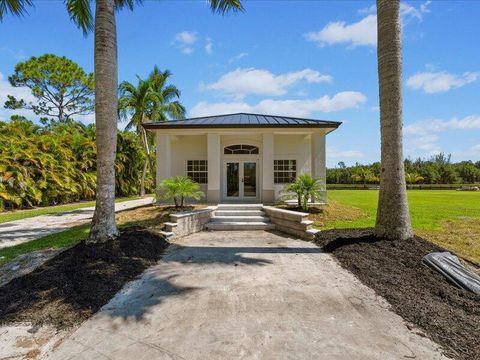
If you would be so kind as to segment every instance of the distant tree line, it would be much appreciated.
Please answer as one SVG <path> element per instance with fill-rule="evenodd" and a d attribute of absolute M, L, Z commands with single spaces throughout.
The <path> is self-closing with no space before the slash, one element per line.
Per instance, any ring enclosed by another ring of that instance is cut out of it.
<path fill-rule="evenodd" d="M 60 204 L 84 200 L 91 200 L 95 198 L 96 180 L 96 159 L 95 126 L 83 124 L 73 120 L 43 120 L 43 125 L 38 125 L 20 116 L 13 116 L 9 122 L 0 121 L 0 143 L 2 147 L 0 154 L 0 210 L 7 209 L 25 208 L 39 205 L 43 206 Z M 118 131 L 117 154 L 115 163 L 116 175 L 116 196 L 127 196 L 138 194 L 144 159 L 146 158 L 145 151 L 137 135 L 129 131 Z M 152 176 L 148 173 L 145 183 L 148 192 L 154 190 L 154 182 Z"/>
<path fill-rule="evenodd" d="M 471 184 L 480 182 L 480 162 L 466 161 L 454 163 L 451 160 L 451 156 L 442 153 L 426 159 L 419 158 L 415 160 L 405 159 L 405 177 L 407 184 Z M 327 184 L 378 184 L 380 180 L 381 170 L 380 162 L 364 165 L 358 163 L 353 166 L 346 166 L 343 162 L 339 162 L 336 168 L 327 168 Z"/>

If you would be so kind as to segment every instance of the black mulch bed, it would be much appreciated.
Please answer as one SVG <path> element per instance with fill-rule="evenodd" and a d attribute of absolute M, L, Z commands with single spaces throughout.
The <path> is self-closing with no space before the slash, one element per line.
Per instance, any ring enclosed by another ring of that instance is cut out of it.
<path fill-rule="evenodd" d="M 418 237 L 405 241 L 391 241 L 374 238 L 372 229 L 345 229 L 319 232 L 315 242 L 336 257 L 341 265 L 353 273 L 362 281 L 391 304 L 392 310 L 409 322 L 415 324 L 431 338 L 445 349 L 445 354 L 456 359 L 480 359 L 480 296 L 453 286 L 442 276 L 421 263 L 422 257 L 431 252 L 445 250 Z"/>
<path fill-rule="evenodd" d="M 118 238 L 103 244 L 87 245 L 82 242 L 61 253 L 38 268 L 31 273 L 13 280 L 0 288 L 0 324 L 24 321 L 30 322 L 36 325 L 48 324 L 60 329 L 71 327 L 84 321 L 94 314 L 118 292 L 126 282 L 133 280 L 147 268 L 157 262 L 168 245 L 164 238 L 140 227 L 125 229 Z"/>

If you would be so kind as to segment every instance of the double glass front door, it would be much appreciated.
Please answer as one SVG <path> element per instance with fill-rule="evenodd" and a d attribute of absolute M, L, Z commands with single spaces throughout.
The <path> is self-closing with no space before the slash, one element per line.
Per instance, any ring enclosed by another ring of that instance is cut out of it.
<path fill-rule="evenodd" d="M 257 162 L 251 161 L 227 161 L 225 165 L 226 167 L 225 171 L 226 197 L 229 198 L 239 199 L 248 198 L 257 198 Z"/>

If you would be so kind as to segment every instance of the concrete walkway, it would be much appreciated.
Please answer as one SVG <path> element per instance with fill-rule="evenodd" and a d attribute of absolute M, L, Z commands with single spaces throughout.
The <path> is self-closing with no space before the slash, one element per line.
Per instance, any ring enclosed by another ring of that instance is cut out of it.
<path fill-rule="evenodd" d="M 104 308 L 59 345 L 47 358 L 52 360 L 109 359 L 327 359 L 443 359 L 437 345 L 413 330 L 409 330 L 401 318 L 389 310 L 388 304 L 346 270 L 342 269 L 332 257 L 310 243 L 267 232 L 253 231 L 249 232 L 202 232 L 177 240 L 163 259 L 116 295 Z"/>
<path fill-rule="evenodd" d="M 86 223 L 93 217 L 94 207 L 87 207 L 67 212 L 48 215 L 43 215 L 0 224 L 0 249 L 20 244 L 26 242 L 54 233 L 62 231 L 74 226 Z M 140 199 L 124 201 L 115 204 L 115 212 L 134 208 L 145 205 L 151 204 L 153 200 L 152 196 Z"/>

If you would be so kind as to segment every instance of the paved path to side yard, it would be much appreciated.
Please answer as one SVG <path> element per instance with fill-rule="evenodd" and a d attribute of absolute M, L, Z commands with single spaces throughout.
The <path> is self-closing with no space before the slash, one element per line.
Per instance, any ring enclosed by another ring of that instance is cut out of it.
<path fill-rule="evenodd" d="M 94 207 L 87 207 L 67 212 L 49 215 L 43 215 L 20 220 L 13 221 L 0 224 L 0 249 L 20 244 L 26 242 L 54 233 L 62 231 L 71 227 L 86 223 L 93 217 Z M 153 200 L 152 196 L 140 199 L 132 200 L 121 202 L 115 204 L 115 211 L 120 211 L 134 208 L 145 205 L 151 204 Z"/>
<path fill-rule="evenodd" d="M 292 239 L 273 233 L 256 231 L 252 232 L 202 232 L 176 240 L 165 257 L 155 266 L 146 271 L 141 278 L 129 284 L 120 292 L 98 313 L 62 342 L 48 358 L 52 360 L 109 359 L 133 359 L 137 360 L 164 359 L 406 359 L 443 359 L 437 345 L 413 330 L 409 330 L 403 320 L 388 309 L 388 304 L 369 288 L 363 285 L 350 273 L 340 267 L 334 259 L 311 243 Z"/>

